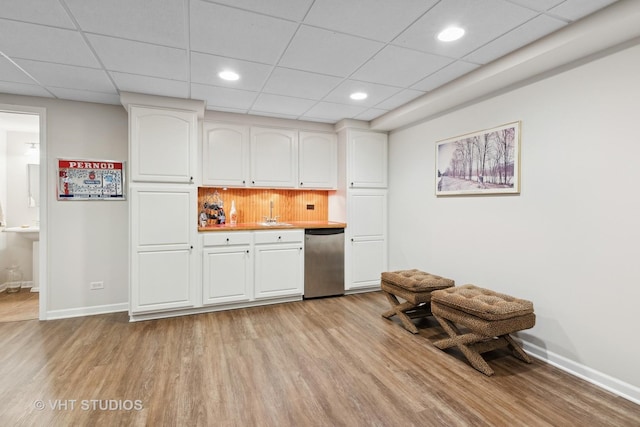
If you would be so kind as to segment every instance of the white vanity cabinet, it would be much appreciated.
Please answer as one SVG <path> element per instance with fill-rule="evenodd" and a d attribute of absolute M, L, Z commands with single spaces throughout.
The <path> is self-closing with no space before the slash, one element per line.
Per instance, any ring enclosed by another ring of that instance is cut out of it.
<path fill-rule="evenodd" d="M 251 127 L 250 132 L 251 136 L 250 155 L 251 186 L 256 187 L 281 188 L 293 188 L 297 187 L 298 165 L 298 130 L 261 127 Z"/>
<path fill-rule="evenodd" d="M 347 131 L 348 166 L 347 171 L 348 188 L 387 188 L 387 172 L 388 138 L 386 134 L 359 130 L 350 130 Z"/>
<path fill-rule="evenodd" d="M 212 186 L 245 187 L 249 181 L 249 153 L 250 149 L 249 138 L 249 126 L 212 122 L 205 122 L 203 126 L 202 167 L 202 184 Z"/>
<path fill-rule="evenodd" d="M 234 303 L 253 300 L 253 263 L 252 232 L 215 232 L 202 235 L 202 305 L 210 305 Z"/>
<path fill-rule="evenodd" d="M 193 254 L 196 237 L 196 229 L 193 225 L 196 217 L 196 206 L 197 202 L 196 189 L 189 186 L 163 184 L 165 185 L 142 185 L 131 187 L 130 191 L 131 215 L 131 227 L 130 314 L 190 308 L 196 304 L 196 258 Z"/>
<path fill-rule="evenodd" d="M 304 267 L 304 229 L 290 230 L 256 231 L 254 235 L 255 249 L 255 300 L 290 296 L 299 296 L 303 295 Z"/>
<path fill-rule="evenodd" d="M 300 188 L 311 189 L 333 189 L 337 188 L 337 135 L 332 133 L 310 132 L 301 132 L 299 134 L 299 162 L 298 185 Z"/>
<path fill-rule="evenodd" d="M 129 107 L 129 151 L 131 182 L 142 182 L 193 183 L 196 169 L 195 165 L 198 131 L 197 125 L 198 120 L 196 111 L 187 111 L 133 105 Z"/>

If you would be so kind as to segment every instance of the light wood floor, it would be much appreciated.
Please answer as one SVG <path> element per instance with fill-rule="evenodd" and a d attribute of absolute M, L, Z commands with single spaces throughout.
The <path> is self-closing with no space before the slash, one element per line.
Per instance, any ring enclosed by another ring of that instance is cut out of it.
<path fill-rule="evenodd" d="M 0 293 L 0 323 L 9 322 L 38 319 L 39 315 L 39 293 L 35 292 L 30 292 L 30 289 L 21 289 L 20 292 L 14 293 L 10 293 L 4 292 Z"/>
<path fill-rule="evenodd" d="M 125 313 L 43 322 L 31 321 L 0 324 L 0 425 L 19 426 L 117 425 L 184 426 L 588 426 L 639 426 L 640 407 L 539 361 L 528 365 L 503 352 L 495 352 L 487 357 L 496 374 L 489 378 L 472 369 L 459 355 L 438 350 L 429 341 L 442 334 L 435 322 L 423 323 L 420 335 L 411 335 L 398 324 L 380 317 L 388 304 L 380 292 L 129 324 Z M 138 405 L 140 410 L 112 410 L 108 409 Z M 46 408 L 37 409 L 40 400 Z"/>

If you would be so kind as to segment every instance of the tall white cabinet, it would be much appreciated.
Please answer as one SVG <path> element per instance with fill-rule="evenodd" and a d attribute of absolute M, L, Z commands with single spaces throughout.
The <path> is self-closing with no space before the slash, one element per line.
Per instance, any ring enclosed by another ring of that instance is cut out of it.
<path fill-rule="evenodd" d="M 344 220 L 348 223 L 345 232 L 345 292 L 359 292 L 380 288 L 380 274 L 387 269 L 387 167 L 388 139 L 387 134 L 366 130 L 356 123 L 354 127 L 343 123 L 338 125 L 338 149 L 341 168 L 339 174 L 338 192 L 330 196 L 330 220 Z"/>
<path fill-rule="evenodd" d="M 123 103 L 129 111 L 130 239 L 130 315 L 133 321 L 137 315 L 195 307 L 198 300 L 198 268 L 196 251 L 197 231 L 197 188 L 194 182 L 197 170 L 195 162 L 198 136 L 198 117 L 203 115 L 204 105 L 197 102 L 184 102 L 178 105 L 160 98 L 131 94 Z"/>

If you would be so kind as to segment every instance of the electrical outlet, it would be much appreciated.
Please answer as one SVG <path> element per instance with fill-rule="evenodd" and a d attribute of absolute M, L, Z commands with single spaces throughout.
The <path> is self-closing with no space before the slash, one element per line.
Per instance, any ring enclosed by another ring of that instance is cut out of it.
<path fill-rule="evenodd" d="M 307 210 L 313 210 L 315 209 L 315 205 L 313 204 L 307 204 L 306 207 Z"/>
<path fill-rule="evenodd" d="M 90 282 L 90 288 L 91 290 L 95 290 L 104 289 L 104 282 L 100 281 L 96 282 Z"/>

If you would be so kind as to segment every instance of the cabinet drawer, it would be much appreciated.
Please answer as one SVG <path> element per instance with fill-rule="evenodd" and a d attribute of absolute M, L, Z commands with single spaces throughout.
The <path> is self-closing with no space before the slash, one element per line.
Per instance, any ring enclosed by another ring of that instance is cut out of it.
<path fill-rule="evenodd" d="M 218 246 L 241 245 L 251 244 L 252 236 L 252 232 L 209 232 L 203 235 L 203 246 Z"/>
<path fill-rule="evenodd" d="M 281 243 L 298 242 L 302 242 L 304 237 L 304 230 L 300 229 L 296 230 L 283 230 L 263 231 L 259 231 L 255 232 L 255 243 L 258 244 Z"/>

